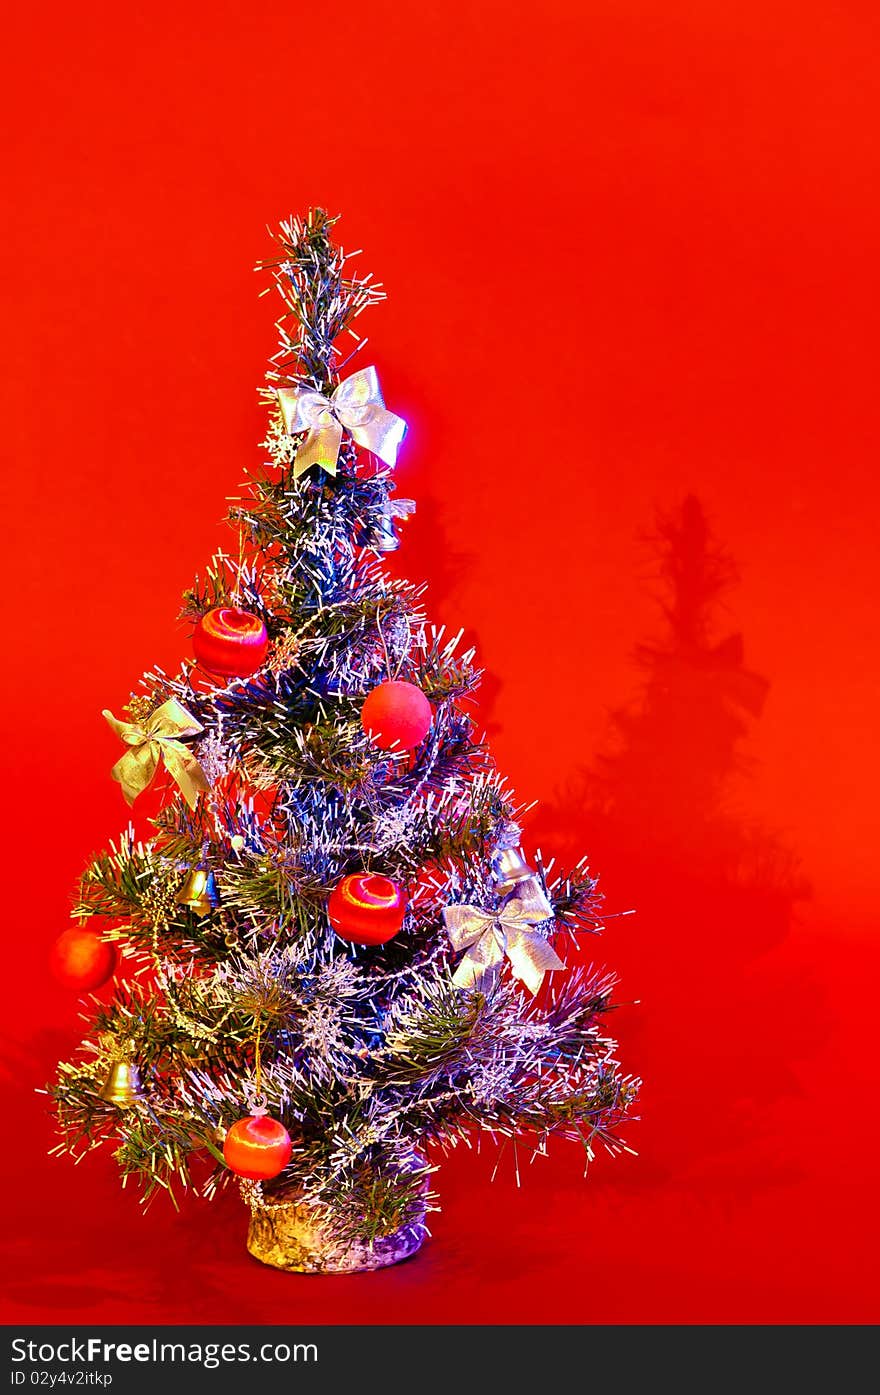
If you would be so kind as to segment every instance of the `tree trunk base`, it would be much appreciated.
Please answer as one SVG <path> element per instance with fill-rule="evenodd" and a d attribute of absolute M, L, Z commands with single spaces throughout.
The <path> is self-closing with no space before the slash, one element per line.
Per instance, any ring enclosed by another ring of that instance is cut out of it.
<path fill-rule="evenodd" d="M 289 1272 L 321 1274 L 367 1272 L 397 1263 L 408 1258 L 420 1249 L 427 1235 L 424 1216 L 409 1223 L 394 1233 L 368 1241 L 354 1240 L 341 1243 L 327 1233 L 312 1209 L 294 1199 L 286 1200 L 264 1200 L 260 1188 L 246 1183 L 241 1189 L 252 1210 L 246 1247 L 252 1256 L 264 1264 Z"/>

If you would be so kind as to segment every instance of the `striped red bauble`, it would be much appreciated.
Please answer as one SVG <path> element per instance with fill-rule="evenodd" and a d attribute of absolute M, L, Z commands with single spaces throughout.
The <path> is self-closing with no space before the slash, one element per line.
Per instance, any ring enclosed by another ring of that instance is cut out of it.
<path fill-rule="evenodd" d="M 265 624 L 260 618 L 249 611 L 232 606 L 221 606 L 209 611 L 199 619 L 193 637 L 193 649 L 198 663 L 209 673 L 223 677 L 247 677 L 261 667 L 268 653 L 269 639 Z"/>
<path fill-rule="evenodd" d="M 371 873 L 361 873 L 345 876 L 331 893 L 328 905 L 329 920 L 337 934 L 348 943 L 367 946 L 383 944 L 392 939 L 401 929 L 407 908 L 406 892 L 395 881 L 383 875 Z"/>

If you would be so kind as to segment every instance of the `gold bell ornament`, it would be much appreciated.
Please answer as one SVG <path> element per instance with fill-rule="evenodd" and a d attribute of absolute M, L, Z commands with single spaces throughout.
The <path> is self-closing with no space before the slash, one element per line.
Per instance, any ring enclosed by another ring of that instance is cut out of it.
<path fill-rule="evenodd" d="M 176 903 L 190 909 L 198 916 L 207 915 L 221 903 L 214 872 L 202 867 L 195 867 L 188 872 L 175 898 Z"/>
<path fill-rule="evenodd" d="M 114 1104 L 121 1108 L 129 1107 L 145 1097 L 138 1066 L 129 1060 L 118 1060 L 111 1065 L 104 1083 L 99 1093 L 101 1099 Z"/>

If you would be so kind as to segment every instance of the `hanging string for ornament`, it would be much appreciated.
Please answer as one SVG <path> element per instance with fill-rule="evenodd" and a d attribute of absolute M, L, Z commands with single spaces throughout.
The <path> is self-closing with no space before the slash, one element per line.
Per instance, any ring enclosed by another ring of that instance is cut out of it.
<path fill-rule="evenodd" d="M 398 665 L 397 670 L 392 676 L 390 657 L 381 622 L 381 616 L 377 610 L 376 619 L 376 625 L 383 651 L 385 660 L 385 670 L 388 680 L 396 679 L 400 670 L 400 662 Z"/>
<path fill-rule="evenodd" d="M 224 939 L 224 943 L 227 949 L 234 951 L 240 949 L 240 942 L 238 929 L 234 922 L 230 920 L 224 912 L 221 916 L 221 925 Z"/>
<path fill-rule="evenodd" d="M 239 1176 L 252 1181 L 268 1180 L 280 1174 L 289 1162 L 292 1154 L 292 1143 L 288 1132 L 280 1122 L 268 1116 L 267 1100 L 262 1090 L 262 1070 L 261 1047 L 262 1023 L 258 1014 L 255 1018 L 254 1081 L 245 1093 L 249 1115 L 233 1124 L 227 1132 L 223 1148 L 224 1159 L 228 1167 Z"/>
<path fill-rule="evenodd" d="M 257 1097 L 263 1100 L 263 1105 L 266 1101 L 262 1095 L 262 1071 L 261 1048 L 262 1019 L 258 1014 L 255 1019 L 255 1057 L 254 1086 Z"/>
<path fill-rule="evenodd" d="M 242 606 L 244 555 L 244 531 L 239 523 L 239 555 L 235 575 L 235 587 L 226 604 L 215 606 L 200 617 L 193 632 L 193 649 L 198 664 L 211 676 L 224 679 L 248 677 L 262 667 L 269 651 L 269 638 L 265 624 L 260 617 Z M 231 567 L 233 559 L 227 558 Z"/>
<path fill-rule="evenodd" d="M 376 624 L 385 657 L 388 679 L 373 688 L 364 701 L 361 711 L 361 722 L 363 729 L 375 745 L 384 750 L 393 750 L 395 754 L 410 752 L 420 745 L 430 730 L 433 720 L 433 710 L 426 696 L 416 684 L 398 679 L 396 673 L 392 677 L 390 659 L 380 618 L 377 612 Z M 402 656 L 397 671 L 398 674 L 404 660 Z"/>
<path fill-rule="evenodd" d="M 214 840 L 217 845 L 221 847 L 226 835 L 226 825 L 221 819 L 221 806 L 219 792 L 212 788 L 211 794 L 207 800 L 209 817 L 211 821 Z"/>
<path fill-rule="evenodd" d="M 234 815 L 230 805 L 230 795 L 234 799 L 235 787 L 233 782 L 240 768 L 237 761 L 229 755 L 224 747 L 223 728 L 224 713 L 219 710 L 216 714 L 216 730 L 203 743 L 201 751 L 202 757 L 212 776 L 212 787 L 203 802 L 213 841 L 218 848 L 223 848 L 228 842 L 233 851 L 240 852 L 245 845 L 245 839 L 239 835 L 229 836 L 229 827 Z M 207 842 L 203 850 L 203 859 L 207 851 Z M 231 773 L 233 780 L 228 779 Z"/>
<path fill-rule="evenodd" d="M 236 607 L 241 608 L 242 585 L 244 558 L 244 529 L 239 518 L 238 525 L 238 560 L 235 575 L 235 586 L 232 598 Z"/>

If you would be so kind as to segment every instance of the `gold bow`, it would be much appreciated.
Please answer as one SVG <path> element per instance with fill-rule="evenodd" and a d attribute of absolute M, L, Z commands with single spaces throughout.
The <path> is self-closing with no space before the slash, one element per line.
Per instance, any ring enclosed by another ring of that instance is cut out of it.
<path fill-rule="evenodd" d="M 385 408 L 375 368 L 370 366 L 354 373 L 338 384 L 330 397 L 304 385 L 295 385 L 276 390 L 287 434 L 307 433 L 297 449 L 294 465 L 294 479 L 298 477 L 317 463 L 330 474 L 335 474 L 344 429 L 348 431 L 356 443 L 370 450 L 391 467 L 396 463 L 397 453 L 406 429 L 404 420 Z"/>
<path fill-rule="evenodd" d="M 120 784 L 127 803 L 131 806 L 138 794 L 148 787 L 155 774 L 160 758 L 164 760 L 166 769 L 179 786 L 189 806 L 194 809 L 199 792 L 208 791 L 210 785 L 196 757 L 179 738 L 200 734 L 204 729 L 175 699 L 169 699 L 154 711 L 141 726 L 135 723 L 120 722 L 109 710 L 103 710 L 103 715 L 111 727 L 130 748 L 113 767 L 111 774 Z"/>
<path fill-rule="evenodd" d="M 545 973 L 566 967 L 548 941 L 534 928 L 553 917 L 552 907 L 536 884 L 510 896 L 495 912 L 468 905 L 447 906 L 443 911 L 444 922 L 454 949 L 466 951 L 453 976 L 453 983 L 458 987 L 477 987 L 488 973 L 502 963 L 506 955 L 514 976 L 522 981 L 532 994 L 537 994 Z"/>

